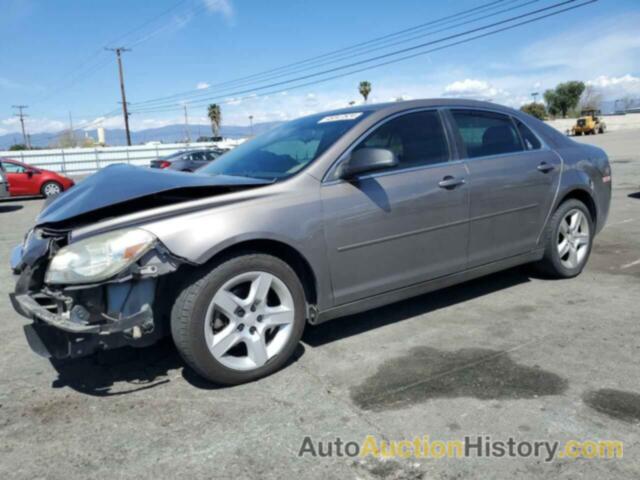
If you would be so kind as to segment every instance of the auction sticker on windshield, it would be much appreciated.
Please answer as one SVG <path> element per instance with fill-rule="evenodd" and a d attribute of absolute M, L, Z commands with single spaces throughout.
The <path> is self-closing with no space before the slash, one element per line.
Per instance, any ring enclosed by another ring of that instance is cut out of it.
<path fill-rule="evenodd" d="M 356 119 L 362 115 L 362 112 L 356 112 L 354 113 L 342 114 L 323 117 L 318 123 L 325 123 L 341 121 L 347 121 Z"/>

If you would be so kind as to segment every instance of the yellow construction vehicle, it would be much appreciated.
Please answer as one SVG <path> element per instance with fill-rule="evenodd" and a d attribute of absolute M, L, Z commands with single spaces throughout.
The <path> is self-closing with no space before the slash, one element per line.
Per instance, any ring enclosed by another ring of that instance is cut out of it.
<path fill-rule="evenodd" d="M 606 124 L 601 118 L 601 112 L 598 110 L 583 110 L 580 117 L 577 119 L 576 123 L 572 128 L 572 134 L 577 136 L 590 134 L 605 133 L 606 129 Z"/>

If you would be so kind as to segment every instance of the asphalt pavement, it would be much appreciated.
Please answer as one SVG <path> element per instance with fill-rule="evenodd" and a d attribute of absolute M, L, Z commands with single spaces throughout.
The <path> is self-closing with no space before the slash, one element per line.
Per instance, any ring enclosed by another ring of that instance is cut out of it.
<path fill-rule="evenodd" d="M 146 478 L 331 479 L 594 478 L 640 478 L 640 327 L 638 302 L 640 287 L 640 130 L 626 130 L 577 139 L 604 147 L 612 159 L 614 194 L 608 225 L 596 239 L 588 268 L 577 279 L 554 281 L 536 277 L 528 268 L 519 268 L 354 316 L 308 328 L 294 360 L 285 369 L 265 379 L 233 388 L 213 388 L 184 366 L 170 340 L 148 349 L 119 351 L 56 365 L 30 352 L 21 329 L 26 322 L 13 311 L 7 297 L 15 282 L 8 268 L 10 248 L 19 242 L 42 206 L 42 200 L 0 201 L 0 478 Z M 424 437 L 445 440 L 481 435 L 496 439 L 576 441 L 610 439 L 624 441 L 623 459 L 556 459 L 548 463 L 540 458 L 411 458 L 388 460 L 333 455 L 329 457 L 298 456 L 306 436 L 314 442 L 336 440 L 362 442 L 368 434 L 387 441 Z"/>

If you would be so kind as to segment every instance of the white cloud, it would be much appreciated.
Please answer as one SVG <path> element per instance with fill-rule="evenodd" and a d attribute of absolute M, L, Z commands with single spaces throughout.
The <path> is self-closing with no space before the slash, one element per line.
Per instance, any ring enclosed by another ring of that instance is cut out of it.
<path fill-rule="evenodd" d="M 143 118 L 140 116 L 132 116 L 130 119 L 130 127 L 132 131 L 136 131 L 153 128 L 160 128 L 169 125 L 184 123 L 184 117 L 158 118 Z M 114 115 L 116 116 L 104 117 L 100 117 L 92 120 L 90 124 L 85 123 L 84 130 L 87 131 L 91 131 L 101 126 L 107 129 L 124 129 L 124 123 L 122 115 Z"/>
<path fill-rule="evenodd" d="M 493 99 L 498 96 L 503 96 L 507 93 L 493 86 L 488 82 L 481 80 L 468 78 L 463 80 L 453 82 L 445 86 L 444 91 L 444 96 L 457 97 L 463 97 L 486 100 Z"/>
<path fill-rule="evenodd" d="M 51 133 L 60 131 L 67 128 L 67 123 L 61 121 L 38 117 L 27 117 L 25 120 L 25 126 L 28 133 Z M 0 125 L 4 126 L 3 130 L 7 133 L 17 133 L 21 132 L 21 127 L 19 119 L 16 117 L 10 117 L 0 121 Z"/>
<path fill-rule="evenodd" d="M 613 76 L 602 75 L 586 82 L 587 84 L 592 86 L 601 93 L 604 97 L 609 99 L 618 98 L 626 96 L 640 96 L 640 78 L 629 74 L 617 77 Z"/>
<path fill-rule="evenodd" d="M 201 90 L 208 89 L 210 86 L 210 84 L 206 82 L 198 82 L 196 86 L 196 89 Z"/>
<path fill-rule="evenodd" d="M 230 0 L 203 0 L 209 12 L 218 13 L 220 14 L 228 20 L 232 20 L 235 14 L 233 6 Z"/>

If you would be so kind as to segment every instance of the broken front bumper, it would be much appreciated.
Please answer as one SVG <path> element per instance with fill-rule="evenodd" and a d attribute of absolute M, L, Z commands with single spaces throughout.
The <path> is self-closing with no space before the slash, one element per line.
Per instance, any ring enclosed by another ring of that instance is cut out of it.
<path fill-rule="evenodd" d="M 115 333 L 123 332 L 131 330 L 135 327 L 143 327 L 153 322 L 153 314 L 149 305 L 143 305 L 139 312 L 132 315 L 116 319 L 106 317 L 106 322 L 102 324 L 93 324 L 71 319 L 72 315 L 61 315 L 54 313 L 42 306 L 32 297 L 27 294 L 17 295 L 14 293 L 9 295 L 15 311 L 28 318 L 39 320 L 51 326 L 70 333 L 88 333 L 105 335 Z"/>
<path fill-rule="evenodd" d="M 80 296 L 68 303 L 69 308 L 65 309 L 60 306 L 61 302 L 42 293 L 22 292 L 10 293 L 10 299 L 15 310 L 24 317 L 31 319 L 33 323 L 24 327 L 26 337 L 30 347 L 35 353 L 48 358 L 73 358 L 89 355 L 99 350 L 113 349 L 127 345 L 136 346 L 145 346 L 155 342 L 159 338 L 161 329 L 157 328 L 151 306 L 155 296 L 155 278 L 140 281 L 94 287 L 92 295 L 88 296 L 86 291 Z M 114 316 L 89 311 L 82 305 L 83 299 L 105 297 L 104 310 L 112 312 Z M 108 308 L 116 302 L 122 310 L 116 314 Z M 29 275 L 29 271 L 25 270 L 22 275 Z"/>
<path fill-rule="evenodd" d="M 158 275 L 175 271 L 179 263 L 160 245 L 150 251 L 119 277 L 99 284 L 50 289 L 43 281 L 54 239 L 31 232 L 22 246 L 15 249 L 11 259 L 11 268 L 20 274 L 14 293 L 10 294 L 11 304 L 20 315 L 33 320 L 33 324 L 25 326 L 25 333 L 30 347 L 37 353 L 46 357 L 65 358 L 89 355 L 95 351 L 116 348 L 127 345 L 136 346 L 150 345 L 164 335 L 164 325 L 155 318 L 152 306 L 156 304 L 156 289 L 159 282 Z"/>

